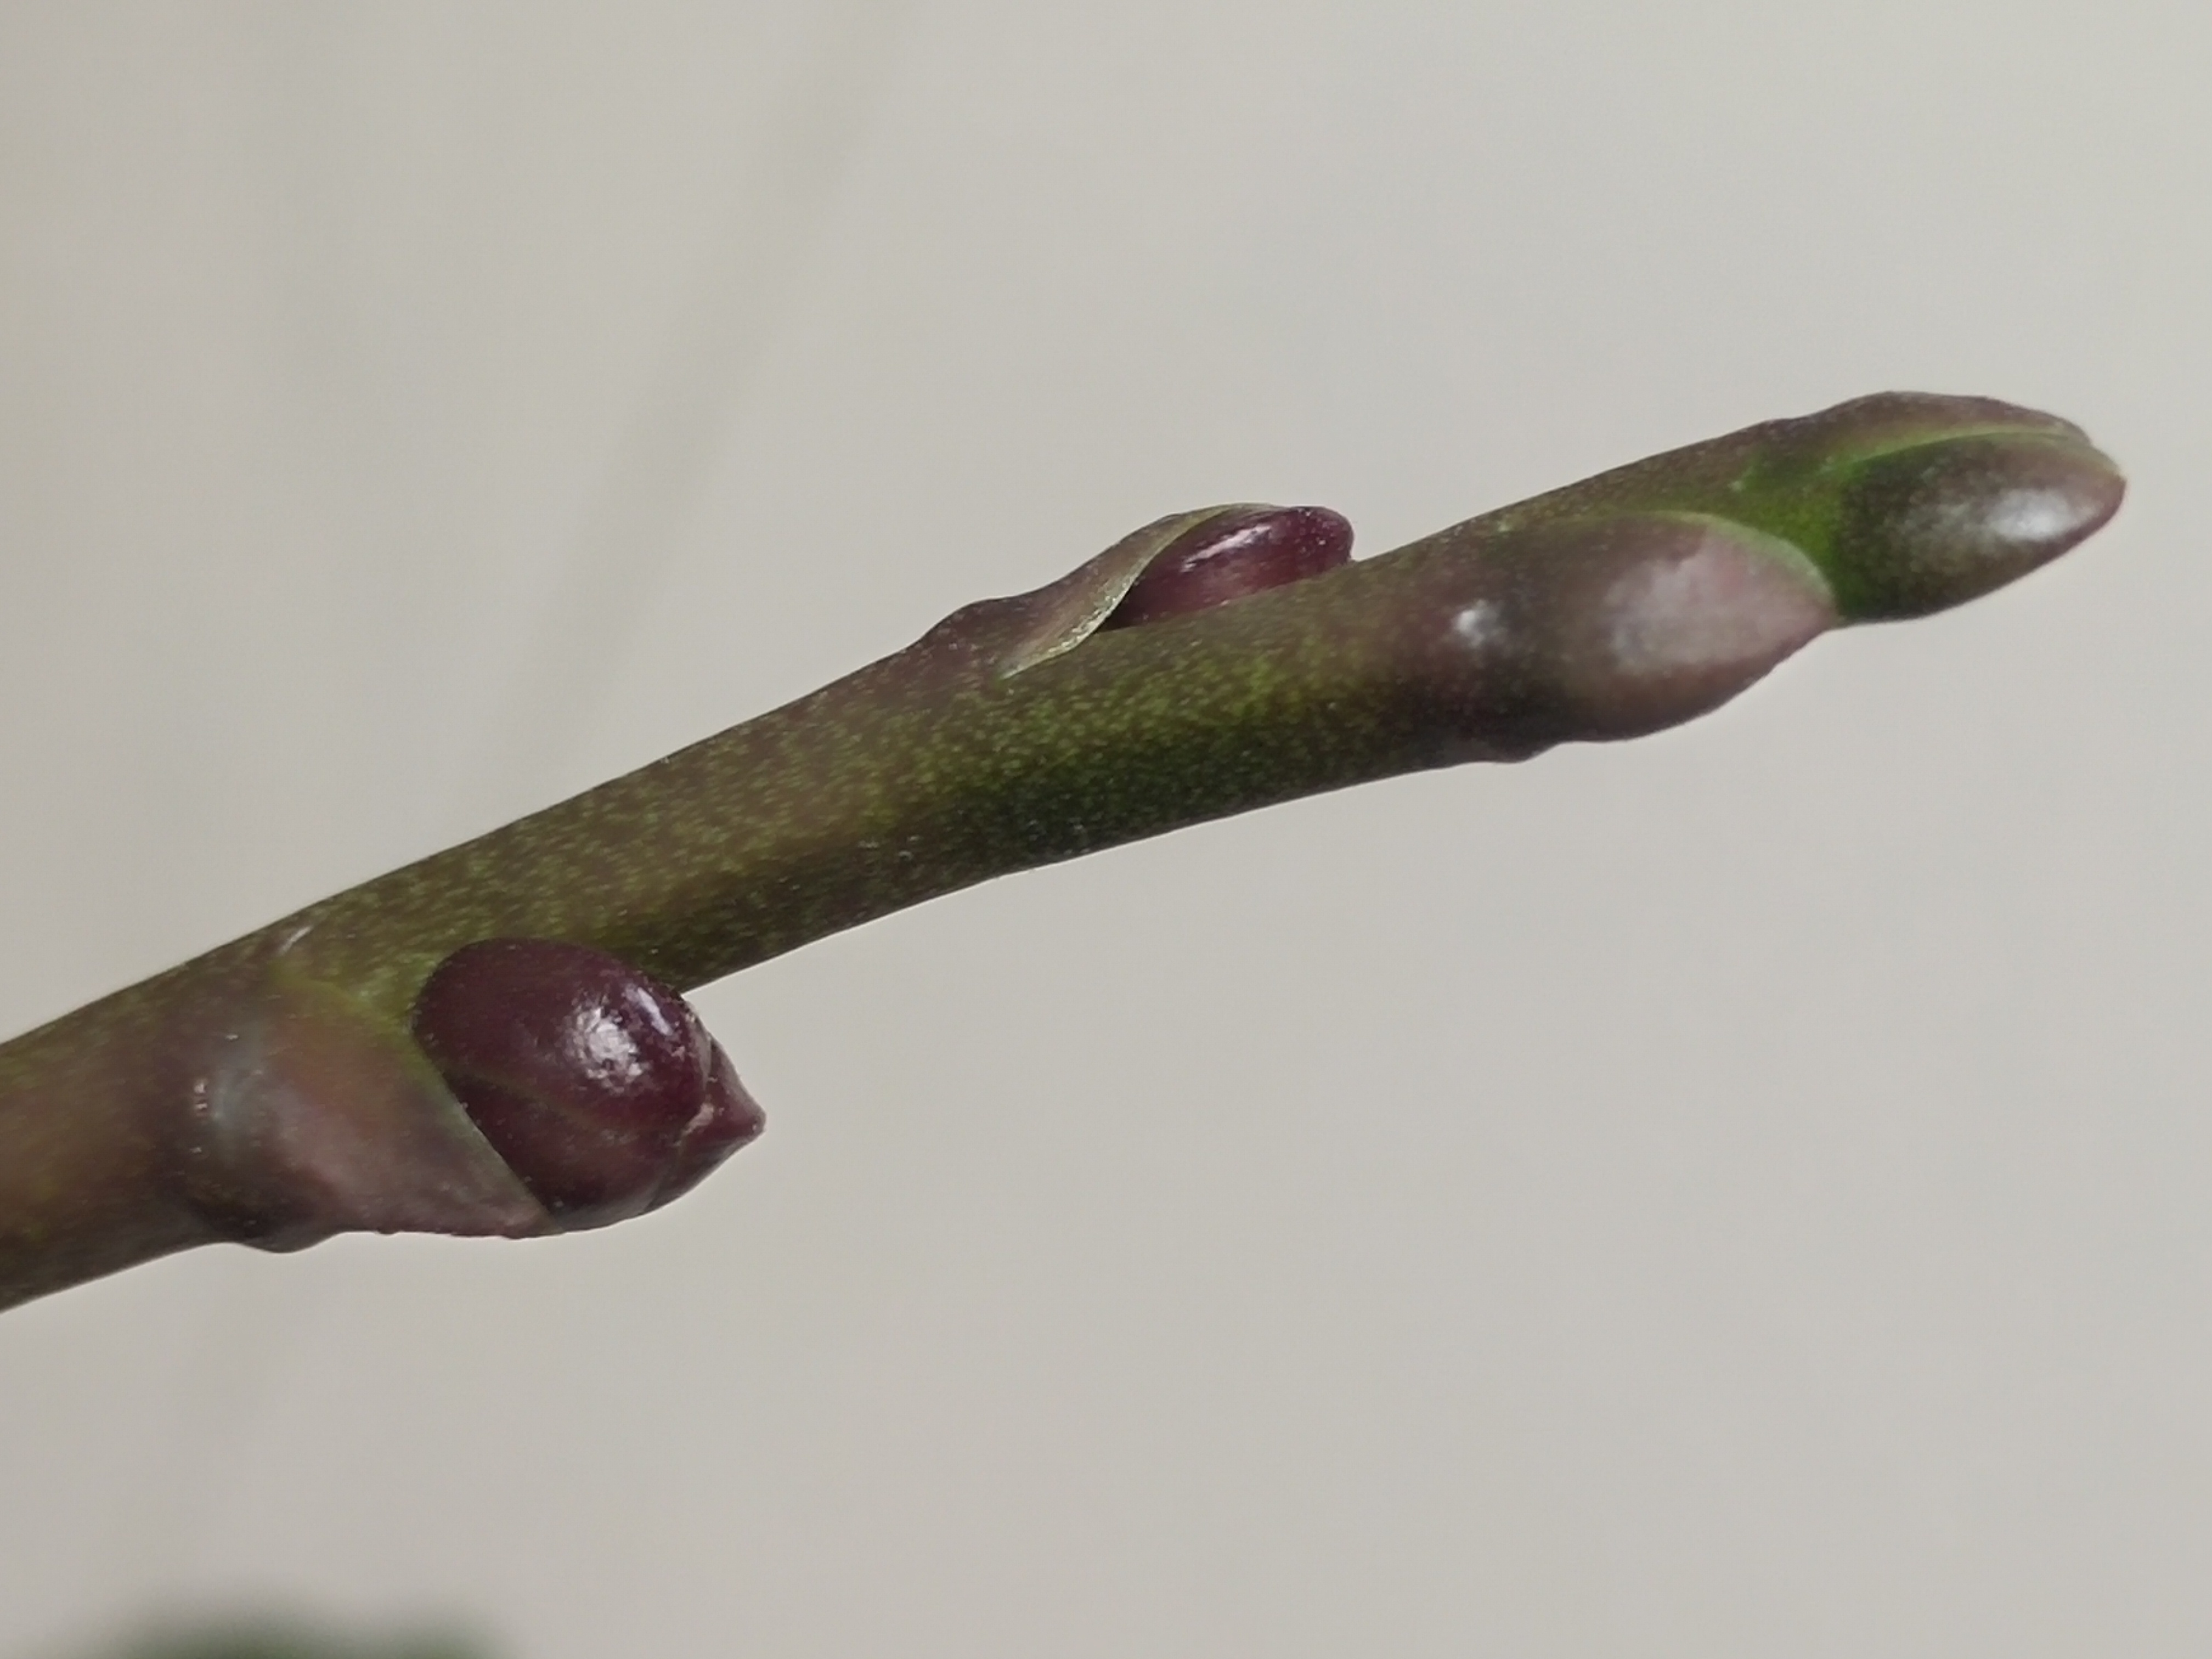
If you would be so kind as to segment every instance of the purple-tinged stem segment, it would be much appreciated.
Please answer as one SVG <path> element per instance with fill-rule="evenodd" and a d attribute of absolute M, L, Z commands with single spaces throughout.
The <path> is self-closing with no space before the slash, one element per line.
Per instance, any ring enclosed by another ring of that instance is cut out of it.
<path fill-rule="evenodd" d="M 658 1206 L 687 1190 L 764 1128 L 764 1115 L 738 1079 L 726 1054 L 680 994 L 608 953 L 545 939 L 499 939 L 476 942 L 449 955 L 429 975 L 414 1006 L 410 1030 L 476 1127 L 564 1231 L 605 1225 Z"/>
<path fill-rule="evenodd" d="M 1923 615 L 1982 595 L 2065 552 L 2112 516 L 2125 488 L 2116 468 L 2065 421 L 1983 399 L 1887 393 L 1674 450 L 1455 526 L 1381 556 L 1345 563 L 1341 522 L 1317 509 L 1210 508 L 1159 520 L 1034 592 L 964 605 L 902 653 L 608 784 L 354 889 L 0 1046 L 0 1307 L 196 1243 L 231 1238 L 287 1249 L 349 1229 L 521 1237 L 610 1220 L 666 1200 L 758 1130 L 758 1114 L 677 994 L 826 935 L 963 886 L 1206 819 L 1410 770 L 1639 735 L 1697 716 L 1744 689 L 1826 628 Z"/>
<path fill-rule="evenodd" d="M 1348 562 L 1354 533 L 1347 520 L 1328 507 L 1255 507 L 1210 518 L 1182 534 L 1158 554 L 1101 626 L 1115 629 L 1198 611 L 1333 570 Z"/>

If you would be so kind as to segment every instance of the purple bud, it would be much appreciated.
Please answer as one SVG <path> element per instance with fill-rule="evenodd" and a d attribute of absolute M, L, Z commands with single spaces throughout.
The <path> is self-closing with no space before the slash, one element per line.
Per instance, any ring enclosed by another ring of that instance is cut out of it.
<path fill-rule="evenodd" d="M 565 1231 L 603 1225 L 657 1206 L 686 1190 L 764 1127 L 764 1115 L 738 1080 L 725 1054 L 678 993 L 613 956 L 586 947 L 544 939 L 501 939 L 476 942 L 449 955 L 430 975 L 413 1007 L 412 1034 L 486 1139 Z"/>
<path fill-rule="evenodd" d="M 1102 626 L 1121 628 L 1206 610 L 1259 592 L 1322 574 L 1347 562 L 1352 541 L 1352 528 L 1346 519 L 1328 508 L 1260 507 L 1218 515 L 1194 526 L 1158 554 Z"/>

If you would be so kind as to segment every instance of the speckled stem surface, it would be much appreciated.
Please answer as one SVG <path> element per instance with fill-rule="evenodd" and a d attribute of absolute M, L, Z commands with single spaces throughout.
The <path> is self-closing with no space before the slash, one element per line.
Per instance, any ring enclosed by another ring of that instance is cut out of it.
<path fill-rule="evenodd" d="M 500 936 L 561 939 L 611 952 L 689 989 L 841 929 L 965 885 L 1199 821 L 1415 769 L 1529 756 L 1559 742 L 1632 737 L 1705 713 L 1832 625 L 1919 616 L 1976 597 L 2057 556 L 2109 519 L 2123 490 L 2118 471 L 2068 422 L 1985 400 L 1888 393 L 1668 453 L 1444 530 L 1403 549 L 1191 615 L 1102 631 L 1100 625 L 1160 550 L 1224 507 L 1161 520 L 1036 592 L 966 606 L 903 651 L 811 695 L 559 805 L 343 893 L 0 1048 L 0 1305 L 195 1243 L 228 1237 L 284 1249 L 352 1228 L 517 1234 L 544 1231 L 546 1219 L 461 1115 L 405 1034 L 409 1006 L 435 964 L 462 945 Z"/>

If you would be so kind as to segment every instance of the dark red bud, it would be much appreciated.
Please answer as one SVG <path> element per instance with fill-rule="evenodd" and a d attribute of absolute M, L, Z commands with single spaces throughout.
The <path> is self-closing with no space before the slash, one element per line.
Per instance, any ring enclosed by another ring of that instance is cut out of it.
<path fill-rule="evenodd" d="M 1327 507 L 1260 507 L 1219 515 L 1192 527 L 1157 556 L 1102 626 L 1110 629 L 1205 610 L 1267 589 L 1322 574 L 1347 562 L 1354 535 L 1347 520 Z"/>
<path fill-rule="evenodd" d="M 456 950 L 433 971 L 413 1007 L 412 1033 L 478 1129 L 531 1192 L 567 1231 L 605 1224 L 636 1214 L 680 1194 L 763 1130 L 765 1116 L 736 1078 L 726 1056 L 678 993 L 613 956 L 582 946 L 544 939 L 495 939 Z"/>

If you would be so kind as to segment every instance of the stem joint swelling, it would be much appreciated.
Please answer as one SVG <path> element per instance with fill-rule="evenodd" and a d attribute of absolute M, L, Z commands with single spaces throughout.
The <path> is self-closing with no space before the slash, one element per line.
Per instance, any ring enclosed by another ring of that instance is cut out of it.
<path fill-rule="evenodd" d="M 220 1238 L 293 1249 L 348 1229 L 520 1236 L 605 1224 L 665 1204 L 760 1132 L 761 1115 L 680 993 L 834 932 L 991 877 L 1271 803 L 1405 771 L 1659 731 L 1720 705 L 1832 627 L 1923 616 L 1987 593 L 2067 550 L 2110 519 L 2124 491 L 2118 471 L 2067 422 L 1984 399 L 1886 393 L 1655 456 L 1354 562 L 1346 522 L 1323 507 L 1221 507 L 1160 520 L 1035 592 L 967 605 L 892 658 L 621 779 L 356 888 L 0 1047 L 0 1306 Z"/>

